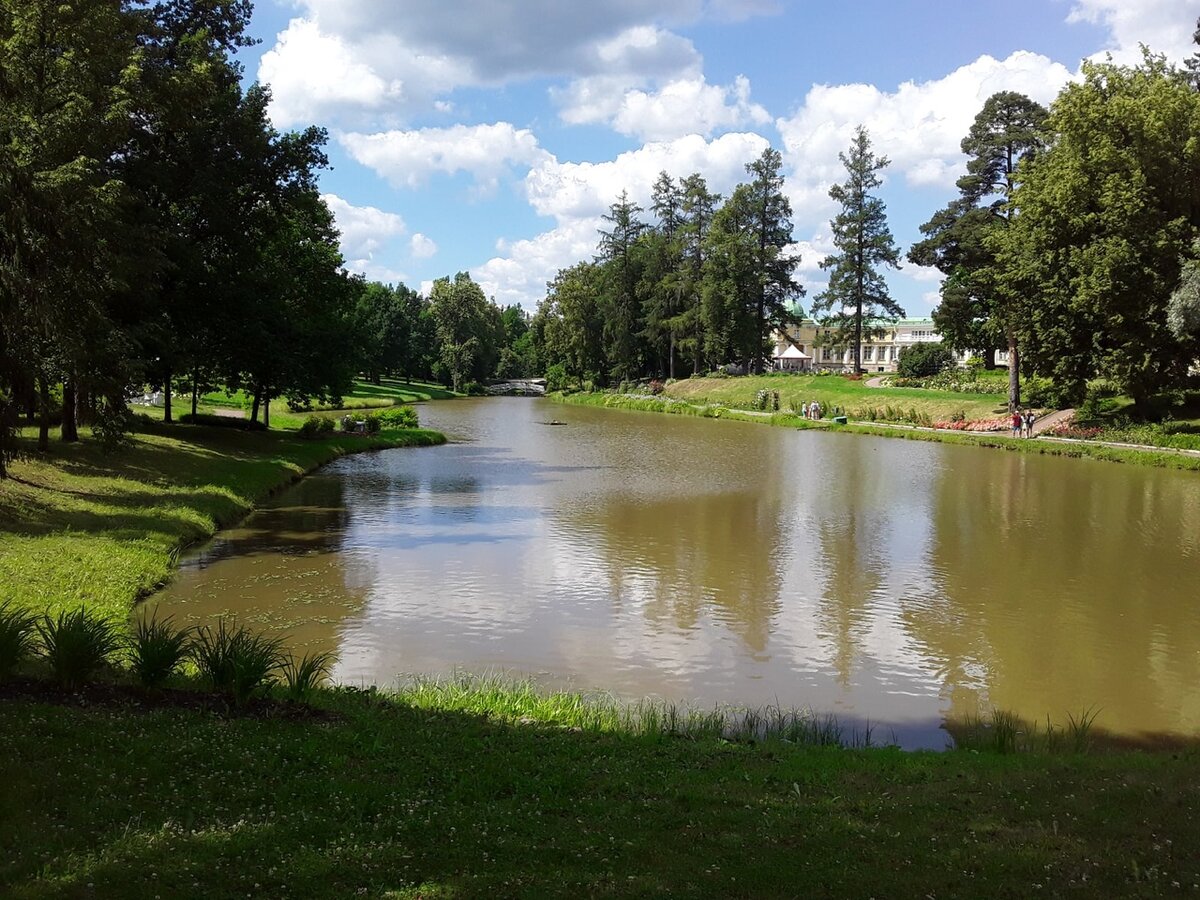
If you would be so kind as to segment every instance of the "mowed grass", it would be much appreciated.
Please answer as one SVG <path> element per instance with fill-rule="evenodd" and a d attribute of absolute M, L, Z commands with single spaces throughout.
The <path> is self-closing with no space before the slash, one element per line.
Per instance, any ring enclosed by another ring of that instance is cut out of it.
<path fill-rule="evenodd" d="M 0 601 L 10 599 L 39 612 L 72 608 L 82 604 L 106 615 L 125 617 L 134 601 L 160 586 L 169 576 L 178 550 L 243 517 L 258 501 L 316 467 L 346 453 L 366 449 L 436 444 L 445 441 L 439 433 L 420 429 L 388 432 L 374 438 L 338 435 L 307 441 L 288 431 L 254 432 L 183 425 L 145 425 L 127 446 L 108 455 L 91 439 L 68 445 L 52 440 L 48 455 L 37 454 L 30 431 L 23 438 L 26 454 L 11 465 L 11 478 L 0 482 Z"/>
<path fill-rule="evenodd" d="M 869 388 L 863 381 L 851 380 L 839 375 L 818 376 L 782 375 L 721 378 L 690 378 L 677 381 L 667 386 L 665 392 L 668 396 L 691 402 L 746 409 L 752 408 L 759 390 L 779 392 L 781 410 L 789 411 L 792 404 L 819 402 L 826 412 L 837 406 L 849 412 L 870 407 L 882 408 L 888 405 L 925 414 L 936 420 L 948 420 L 960 414 L 971 420 L 991 418 L 1005 414 L 1007 407 L 1004 397 L 994 395 L 959 393 L 911 388 Z"/>
<path fill-rule="evenodd" d="M 225 716 L 192 709 L 57 705 L 18 698 L 0 700 L 0 746 L 5 788 L 0 794 L 0 895 L 13 898 L 106 897 L 488 897 L 535 896 L 835 897 L 1154 896 L 1194 893 L 1200 881 L 1200 782 L 1195 752 L 1068 755 L 825 749 L 622 731 L 574 714 L 574 705 L 485 696 L 482 712 L 355 692 L 323 691 L 316 701 L 331 714 L 321 718 Z"/>
<path fill-rule="evenodd" d="M 414 403 L 438 399 L 450 399 L 459 395 L 439 384 L 383 377 L 378 385 L 362 380 L 356 380 L 350 393 L 342 398 L 342 405 L 338 409 L 357 409 L 380 408 L 398 404 Z M 200 402 L 201 407 L 216 407 L 249 410 L 253 398 L 241 390 L 230 393 L 219 390 L 201 395 Z M 177 412 L 190 411 L 190 395 L 178 395 L 172 400 Z M 277 398 L 272 404 L 272 418 L 281 413 L 289 413 L 286 400 Z"/>

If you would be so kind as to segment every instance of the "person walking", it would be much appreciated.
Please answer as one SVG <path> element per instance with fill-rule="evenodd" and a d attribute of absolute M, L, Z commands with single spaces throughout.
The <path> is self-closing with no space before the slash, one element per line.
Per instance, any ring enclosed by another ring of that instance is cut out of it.
<path fill-rule="evenodd" d="M 1036 417 L 1032 409 L 1028 409 L 1025 414 L 1024 418 L 1025 432 L 1027 438 L 1033 438 L 1033 427 L 1036 420 Z"/>
<path fill-rule="evenodd" d="M 1021 436 L 1023 421 L 1023 417 L 1019 408 L 1015 408 L 1011 416 L 1011 429 L 1013 438 L 1017 438 Z"/>

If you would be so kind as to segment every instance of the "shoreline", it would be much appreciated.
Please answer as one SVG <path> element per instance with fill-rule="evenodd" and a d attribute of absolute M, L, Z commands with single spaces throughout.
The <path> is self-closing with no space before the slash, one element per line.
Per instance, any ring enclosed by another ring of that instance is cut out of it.
<path fill-rule="evenodd" d="M 556 403 L 665 414 L 683 415 L 786 427 L 798 430 L 811 430 L 923 441 L 1081 459 L 1089 459 L 1187 471 L 1200 471 L 1200 451 L 1139 445 L 1096 443 L 1072 439 L 1047 437 L 1012 438 L 1001 432 L 978 433 L 933 429 L 906 424 L 851 421 L 842 426 L 829 420 L 811 421 L 789 412 L 760 412 L 707 404 L 702 405 L 664 395 L 659 397 L 609 393 L 569 393 L 546 393 L 545 398 Z"/>
<path fill-rule="evenodd" d="M 39 614 L 80 607 L 117 619 L 125 618 L 173 577 L 181 554 L 241 521 L 271 497 L 340 457 L 364 452 L 446 444 L 446 435 L 425 428 L 396 430 L 372 436 L 335 435 L 309 440 L 292 431 L 245 432 L 208 426 L 150 424 L 135 432 L 129 446 L 108 455 L 93 441 L 67 445 L 54 442 L 45 456 L 30 452 L 12 468 L 14 477 L 0 483 L 0 512 L 12 520 L 0 533 L 0 582 L 6 598 Z"/>

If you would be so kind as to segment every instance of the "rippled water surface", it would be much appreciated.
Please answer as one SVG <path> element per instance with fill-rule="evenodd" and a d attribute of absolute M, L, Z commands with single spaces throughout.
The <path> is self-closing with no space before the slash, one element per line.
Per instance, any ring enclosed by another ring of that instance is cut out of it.
<path fill-rule="evenodd" d="M 291 642 L 338 651 L 338 680 L 390 684 L 403 674 L 503 670 L 573 687 L 711 703 L 802 705 L 880 724 L 909 746 L 943 746 L 942 723 L 994 706 L 1042 719 L 1100 706 L 1099 724 L 1120 733 L 1200 732 L 1200 475 L 891 439 L 794 431 L 755 425 L 554 405 L 546 401 L 514 398 L 429 403 L 421 408 L 422 421 L 458 441 L 448 446 L 346 457 L 309 478 L 192 556 L 159 600 L 173 611 L 199 621 L 223 614 L 287 630 Z"/>

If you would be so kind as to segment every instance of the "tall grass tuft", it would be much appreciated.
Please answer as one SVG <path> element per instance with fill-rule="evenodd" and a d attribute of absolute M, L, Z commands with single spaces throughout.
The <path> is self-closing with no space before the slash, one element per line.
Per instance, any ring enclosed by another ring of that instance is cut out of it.
<path fill-rule="evenodd" d="M 14 672 L 24 659 L 31 655 L 33 648 L 36 616 L 7 601 L 0 605 L 0 678 L 6 677 Z"/>
<path fill-rule="evenodd" d="M 1087 753 L 1091 747 L 1091 730 L 1100 710 L 1093 707 L 1088 707 L 1077 716 L 1071 712 L 1067 714 L 1068 721 L 1066 731 L 1071 743 L 1072 750 L 1077 753 Z"/>
<path fill-rule="evenodd" d="M 41 642 L 41 654 L 49 662 L 56 677 L 63 686 L 70 689 L 76 688 L 97 671 L 109 663 L 122 644 L 118 629 L 108 620 L 95 615 L 82 607 L 70 612 L 60 612 L 56 619 L 46 615 L 36 625 Z"/>
<path fill-rule="evenodd" d="M 222 619 L 214 626 L 204 626 L 197 630 L 191 654 L 201 675 L 208 680 L 213 689 L 226 694 L 238 704 L 244 704 L 256 692 L 268 686 L 284 664 L 281 640 L 249 632 L 243 625 L 235 629 Z"/>
<path fill-rule="evenodd" d="M 287 694 L 290 699 L 299 702 L 306 700 L 310 694 L 328 678 L 329 672 L 336 660 L 336 655 L 330 651 L 303 655 L 298 661 L 294 655 L 289 655 L 282 665 L 281 669 Z"/>
<path fill-rule="evenodd" d="M 157 688 L 175 672 L 188 655 L 188 647 L 193 631 L 189 628 L 175 628 L 172 617 L 159 621 L 156 615 L 148 619 L 142 618 L 136 624 L 130 643 L 130 665 L 134 674 L 142 685 L 148 688 Z"/>

